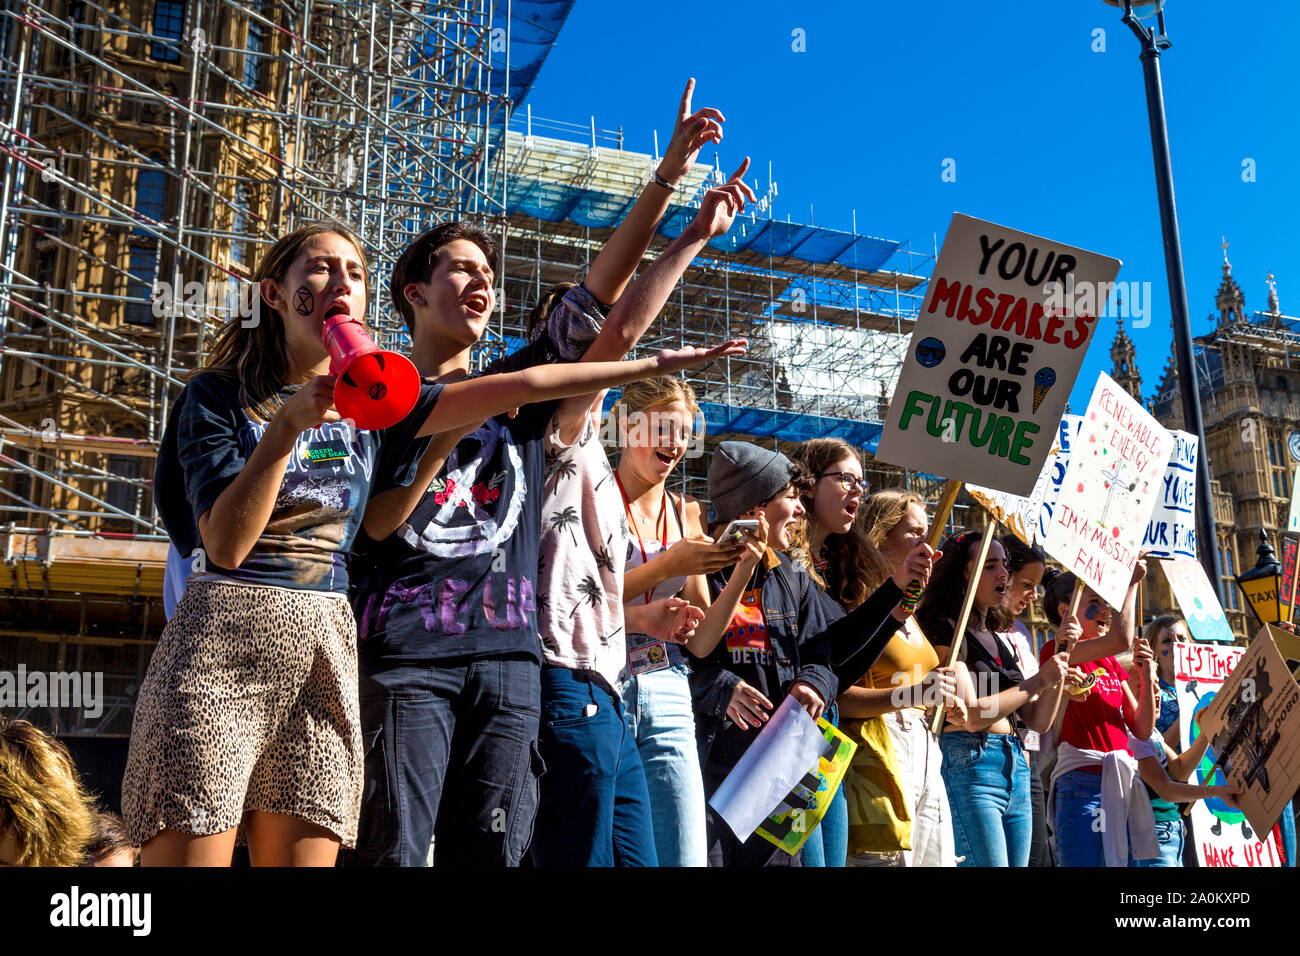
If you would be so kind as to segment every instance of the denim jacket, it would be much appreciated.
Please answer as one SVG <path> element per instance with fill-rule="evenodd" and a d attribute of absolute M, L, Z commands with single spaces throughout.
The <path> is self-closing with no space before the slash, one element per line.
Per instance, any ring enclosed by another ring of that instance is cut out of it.
<path fill-rule="evenodd" d="M 795 681 L 808 682 L 828 704 L 834 700 L 839 686 L 830 666 L 825 604 L 815 583 L 804 569 L 794 564 L 787 555 L 769 550 L 750 585 L 761 589 L 761 603 L 778 686 L 758 687 L 777 707 Z M 700 758 L 704 772 L 726 773 L 757 733 L 753 728 L 745 732 L 730 722 L 725 713 L 735 687 L 743 678 L 735 671 L 724 640 L 708 656 L 694 664 L 691 680 Z M 727 570 L 711 577 L 710 586 L 714 600 L 725 586 Z M 729 741 L 719 754 L 713 753 L 720 733 Z M 770 674 L 773 667 L 765 667 L 764 674 Z"/>

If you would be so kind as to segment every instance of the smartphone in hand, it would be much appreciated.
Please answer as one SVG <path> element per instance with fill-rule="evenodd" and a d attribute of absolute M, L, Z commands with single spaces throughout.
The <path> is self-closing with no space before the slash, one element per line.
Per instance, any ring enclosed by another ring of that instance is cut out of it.
<path fill-rule="evenodd" d="M 731 521 L 716 539 L 714 545 L 721 549 L 733 547 L 743 540 L 743 533 L 748 532 L 755 535 L 759 530 L 761 524 L 756 519 L 738 520 Z"/>

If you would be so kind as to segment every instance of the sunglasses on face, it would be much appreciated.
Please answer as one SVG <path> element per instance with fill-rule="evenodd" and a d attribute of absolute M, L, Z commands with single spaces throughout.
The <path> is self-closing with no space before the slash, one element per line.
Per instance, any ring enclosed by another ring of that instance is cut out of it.
<path fill-rule="evenodd" d="M 818 476 L 818 478 L 827 477 L 837 478 L 840 485 L 844 490 L 851 492 L 859 488 L 864 496 L 869 492 L 870 482 L 849 472 L 827 472 Z"/>

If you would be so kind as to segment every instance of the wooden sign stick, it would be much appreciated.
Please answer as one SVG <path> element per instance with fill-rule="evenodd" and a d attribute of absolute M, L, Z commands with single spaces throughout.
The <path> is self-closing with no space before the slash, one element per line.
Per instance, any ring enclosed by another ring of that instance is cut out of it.
<path fill-rule="evenodd" d="M 975 596 L 983 570 L 984 565 L 998 526 L 997 522 L 991 520 L 983 533 L 980 550 L 976 559 L 959 618 L 955 627 L 948 665 L 951 669 L 956 663 L 967 624 L 973 607 Z M 933 734 L 940 734 L 946 708 L 940 705 L 936 710 L 930 729 Z"/>
<path fill-rule="evenodd" d="M 927 545 L 936 550 L 943 539 L 948 518 L 962 486 L 962 481 L 947 479 L 927 538 Z M 919 580 L 914 580 L 909 585 L 900 604 L 904 613 L 911 614 L 919 602 L 923 587 Z"/>

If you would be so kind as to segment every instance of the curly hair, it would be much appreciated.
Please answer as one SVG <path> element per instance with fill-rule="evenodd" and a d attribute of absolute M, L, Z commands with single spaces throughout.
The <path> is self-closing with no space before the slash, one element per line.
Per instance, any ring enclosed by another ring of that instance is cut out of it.
<path fill-rule="evenodd" d="M 977 556 L 984 534 L 981 530 L 951 536 L 941 544 L 942 557 L 936 564 L 916 612 L 916 618 L 927 635 L 952 634 L 967 591 L 966 565 Z M 1015 620 L 1009 609 L 1000 603 L 985 609 L 985 623 L 989 630 L 997 632 L 1008 630 Z M 932 638 L 932 643 L 942 645 L 944 640 Z"/>
<path fill-rule="evenodd" d="M 77 866 L 82 860 L 86 847 L 94 837 L 96 812 L 93 800 L 82 785 L 66 747 L 27 721 L 0 718 L 0 835 L 8 830 L 13 833 L 19 848 L 18 858 L 11 862 L 20 866 Z"/>
<path fill-rule="evenodd" d="M 811 532 L 816 521 L 814 506 L 816 484 L 827 469 L 846 458 L 858 458 L 857 452 L 846 442 L 838 437 L 814 438 L 797 446 L 789 456 L 792 461 L 806 469 L 813 481 L 812 487 L 801 489 L 801 500 L 806 513 L 792 531 L 790 552 L 840 605 L 849 611 L 863 603 L 869 593 L 868 584 L 877 570 L 868 552 L 870 546 L 856 519 L 846 533 L 827 533 L 823 546 L 828 556 L 826 573 L 824 577 L 817 570 L 810 546 Z"/>

